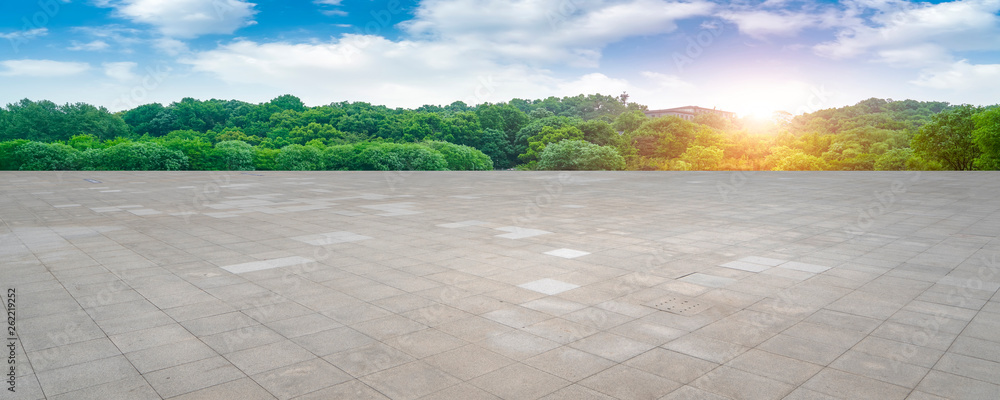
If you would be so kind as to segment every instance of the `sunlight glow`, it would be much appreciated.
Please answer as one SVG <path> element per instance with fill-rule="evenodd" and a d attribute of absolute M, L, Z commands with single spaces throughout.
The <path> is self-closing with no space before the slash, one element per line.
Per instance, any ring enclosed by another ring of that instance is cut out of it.
<path fill-rule="evenodd" d="M 736 113 L 740 117 L 764 120 L 770 120 L 774 118 L 775 112 L 786 111 L 794 114 L 796 109 L 801 108 L 800 104 L 808 93 L 808 86 L 800 82 L 787 81 L 783 82 L 756 82 L 744 84 L 736 87 L 730 92 L 725 95 L 725 103 L 728 110 Z"/>

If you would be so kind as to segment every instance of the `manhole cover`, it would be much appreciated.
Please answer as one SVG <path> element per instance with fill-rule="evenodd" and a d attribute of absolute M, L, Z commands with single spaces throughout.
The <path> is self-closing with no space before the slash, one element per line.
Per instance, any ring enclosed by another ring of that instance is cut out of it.
<path fill-rule="evenodd" d="M 711 304 L 694 299 L 681 296 L 672 295 L 645 304 L 645 305 L 664 311 L 680 315 L 688 316 L 695 315 L 711 307 Z"/>

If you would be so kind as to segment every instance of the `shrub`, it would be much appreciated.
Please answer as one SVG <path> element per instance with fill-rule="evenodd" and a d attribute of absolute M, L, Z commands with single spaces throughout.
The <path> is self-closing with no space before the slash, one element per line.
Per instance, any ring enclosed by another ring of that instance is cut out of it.
<path fill-rule="evenodd" d="M 78 168 L 79 152 L 75 149 L 65 144 L 55 143 L 28 142 L 18 147 L 14 155 L 15 161 L 19 165 L 18 169 L 23 170 L 43 171 L 62 170 L 73 170 Z"/>
<path fill-rule="evenodd" d="M 234 140 L 220 142 L 215 145 L 215 149 L 214 156 L 216 169 L 220 170 L 241 171 L 254 170 L 254 159 L 255 153 L 252 146 L 242 141 Z"/>
<path fill-rule="evenodd" d="M 171 150 L 158 143 L 152 142 L 124 142 L 104 149 L 90 149 L 83 153 L 83 163 L 85 168 L 100 170 L 143 171 L 153 171 L 158 170 L 165 171 L 186 169 L 189 164 L 187 157 L 181 151 Z"/>
<path fill-rule="evenodd" d="M 13 140 L 0 142 L 0 170 L 18 170 L 21 164 L 15 158 L 15 153 L 21 146 L 30 142 L 29 140 L 23 139 Z"/>
<path fill-rule="evenodd" d="M 601 146 L 581 140 L 563 140 L 558 142 L 547 145 L 542 152 L 538 165 L 538 169 L 545 170 L 621 170 L 625 168 L 625 160 L 613 147 Z"/>
<path fill-rule="evenodd" d="M 493 161 L 483 152 L 471 147 L 440 141 L 429 141 L 422 144 L 442 154 L 447 164 L 447 169 L 455 171 L 481 171 L 493 169 Z"/>
<path fill-rule="evenodd" d="M 276 166 L 278 170 L 293 171 L 312 171 L 324 169 L 324 163 L 321 151 L 317 147 L 293 144 L 283 147 L 278 154 L 276 158 Z"/>

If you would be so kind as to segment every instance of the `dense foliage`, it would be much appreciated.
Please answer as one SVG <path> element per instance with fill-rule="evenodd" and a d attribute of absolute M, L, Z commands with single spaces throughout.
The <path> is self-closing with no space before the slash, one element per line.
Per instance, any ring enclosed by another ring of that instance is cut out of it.
<path fill-rule="evenodd" d="M 452 170 L 475 171 L 498 169 L 605 170 L 970 170 L 1000 169 L 1000 107 L 951 106 L 947 103 L 869 99 L 852 106 L 823 110 L 791 118 L 787 113 L 770 121 L 732 120 L 712 114 L 698 115 L 692 122 L 674 117 L 646 118 L 646 106 L 627 102 L 627 95 L 615 97 L 596 94 L 469 106 L 459 101 L 446 106 L 427 105 L 416 109 L 394 109 L 360 102 L 308 107 L 295 96 L 285 95 L 259 105 L 235 100 L 198 100 L 189 98 L 167 105 L 152 103 L 117 113 L 82 103 L 58 105 L 48 101 L 23 100 L 0 108 L 0 170 Z"/>

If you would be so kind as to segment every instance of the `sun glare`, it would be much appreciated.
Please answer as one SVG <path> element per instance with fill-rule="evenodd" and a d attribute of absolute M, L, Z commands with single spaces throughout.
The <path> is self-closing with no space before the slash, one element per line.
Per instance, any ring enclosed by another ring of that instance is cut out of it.
<path fill-rule="evenodd" d="M 781 84 L 756 84 L 739 87 L 730 93 L 727 97 L 731 110 L 741 117 L 763 121 L 774 120 L 776 112 L 781 111 L 794 112 L 795 110 L 789 109 L 801 96 L 802 88 L 792 82 Z"/>

